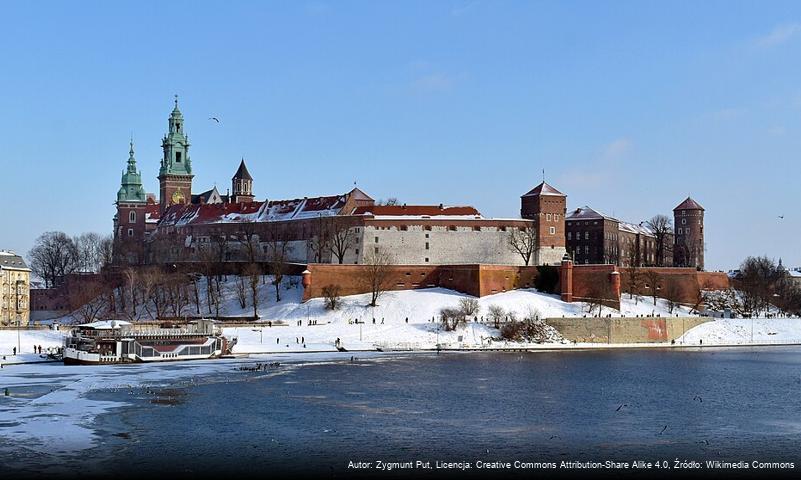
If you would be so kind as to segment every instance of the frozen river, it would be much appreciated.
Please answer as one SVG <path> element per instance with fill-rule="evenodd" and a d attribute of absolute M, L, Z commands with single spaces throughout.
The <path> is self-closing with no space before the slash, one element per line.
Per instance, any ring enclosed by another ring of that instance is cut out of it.
<path fill-rule="evenodd" d="M 62 472 L 130 473 L 136 471 L 213 475 L 260 471 L 348 475 L 371 472 L 347 469 L 349 461 L 388 461 L 509 462 L 675 460 L 783 461 L 801 463 L 801 347 L 701 350 L 504 353 L 373 355 L 350 361 L 350 354 L 330 354 L 162 365 L 67 367 L 53 364 L 8 367 L 0 371 L 0 389 L 8 388 L 11 395 L 0 398 L 0 455 L 6 473 L 47 476 Z M 244 371 L 239 368 L 278 360 L 282 365 L 259 371 Z M 426 473 L 396 469 L 398 475 Z"/>

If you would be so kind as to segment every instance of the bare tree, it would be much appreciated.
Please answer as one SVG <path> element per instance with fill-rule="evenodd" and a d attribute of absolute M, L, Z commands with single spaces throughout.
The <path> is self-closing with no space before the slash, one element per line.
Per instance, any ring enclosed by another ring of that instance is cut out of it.
<path fill-rule="evenodd" d="M 633 248 L 626 249 L 626 255 L 628 259 L 629 269 L 628 271 L 629 275 L 626 284 L 626 288 L 629 294 L 630 299 L 634 298 L 635 294 L 637 296 L 637 300 L 635 300 L 635 304 L 637 304 L 639 300 L 639 292 L 642 274 L 639 266 L 636 260 L 637 255 Z"/>
<path fill-rule="evenodd" d="M 244 254 L 244 260 L 249 263 L 253 263 L 257 261 L 261 254 L 260 249 L 259 238 L 257 234 L 256 235 L 257 224 L 253 222 L 243 222 L 239 227 L 239 231 L 236 239 L 240 246 L 240 248 Z"/>
<path fill-rule="evenodd" d="M 245 279 L 244 275 L 239 275 L 236 279 L 235 283 L 236 293 L 240 308 L 244 309 L 247 305 L 247 299 L 246 290 Z"/>
<path fill-rule="evenodd" d="M 319 215 L 317 219 L 312 226 L 314 231 L 308 241 L 308 248 L 314 263 L 323 263 L 323 256 L 330 250 L 329 231 L 328 223 L 329 219 Z"/>
<path fill-rule="evenodd" d="M 72 316 L 77 318 L 83 323 L 87 323 L 95 321 L 101 318 L 109 313 L 109 309 L 108 294 L 110 290 L 103 280 L 82 283 L 80 288 L 71 289 L 68 293 L 68 300 Z"/>
<path fill-rule="evenodd" d="M 63 232 L 52 231 L 40 235 L 35 242 L 33 249 L 29 252 L 30 266 L 34 274 L 44 280 L 47 288 L 55 286 L 56 282 L 65 275 L 74 272 L 78 267 L 78 254 L 73 240 Z"/>
<path fill-rule="evenodd" d="M 138 318 L 137 313 L 139 304 L 137 300 L 137 293 L 139 289 L 140 276 L 137 268 L 129 266 L 123 272 L 125 290 L 122 297 L 129 296 L 130 300 L 130 309 L 125 308 L 125 311 L 128 312 L 128 318 L 132 320 Z"/>
<path fill-rule="evenodd" d="M 363 263 L 364 269 L 364 273 L 360 278 L 361 286 L 367 291 L 371 292 L 371 297 L 370 306 L 376 306 L 378 298 L 386 291 L 390 279 L 391 267 L 393 262 L 393 258 L 391 254 L 375 246 L 376 249 L 365 255 Z"/>
<path fill-rule="evenodd" d="M 75 246 L 76 262 L 76 270 L 80 272 L 86 272 L 97 273 L 106 265 L 110 263 L 110 246 L 112 243 L 111 237 L 107 236 L 102 236 L 96 233 L 91 232 L 78 235 L 72 239 Z"/>
<path fill-rule="evenodd" d="M 337 310 L 340 306 L 341 301 L 340 292 L 340 287 L 337 285 L 330 284 L 332 285 L 327 285 L 322 289 L 322 293 L 325 300 L 325 308 L 328 310 Z"/>
<path fill-rule="evenodd" d="M 601 285 L 597 282 L 590 283 L 590 285 L 586 293 L 586 297 L 583 298 L 588 313 L 592 315 L 597 308 L 599 318 L 603 312 L 605 292 Z"/>
<path fill-rule="evenodd" d="M 656 265 L 661 267 L 666 265 L 666 258 L 672 255 L 673 245 L 671 241 L 673 231 L 672 220 L 667 216 L 659 214 L 655 216 L 646 222 L 646 226 L 651 230 L 655 238 L 655 247 Z"/>
<path fill-rule="evenodd" d="M 268 263 L 273 279 L 273 284 L 275 288 L 277 302 L 281 302 L 280 293 L 280 286 L 284 275 L 289 248 L 288 243 L 285 239 L 285 231 L 274 225 L 269 230 L 266 248 L 267 250 L 266 254 Z"/>
<path fill-rule="evenodd" d="M 735 278 L 742 295 L 743 307 L 746 312 L 756 315 L 768 310 L 770 306 L 775 300 L 774 295 L 780 295 L 781 283 L 787 274 L 771 259 L 764 256 L 760 257 L 749 257 L 741 263 L 739 275 Z"/>
<path fill-rule="evenodd" d="M 656 306 L 660 287 L 659 283 L 660 275 L 656 270 L 650 269 L 645 272 L 645 278 L 651 290 L 651 295 L 653 299 L 653 305 Z"/>
<path fill-rule="evenodd" d="M 141 282 L 144 305 L 149 317 L 157 319 L 161 317 L 164 312 L 165 306 L 165 298 L 161 291 L 163 285 L 165 280 L 165 274 L 157 267 L 151 267 L 141 273 Z M 151 311 L 151 306 L 155 310 Z"/>
<path fill-rule="evenodd" d="M 243 273 L 249 280 L 249 284 L 253 309 L 253 315 L 255 319 L 258 319 L 258 308 L 259 304 L 258 291 L 259 279 L 261 274 L 261 270 L 257 264 L 251 263 L 244 269 Z"/>
<path fill-rule="evenodd" d="M 514 228 L 514 227 L 509 230 L 508 240 L 510 249 L 518 253 L 524 261 L 524 265 L 528 266 L 531 260 L 531 258 L 537 246 L 537 233 L 535 227 L 526 227 Z"/>
<path fill-rule="evenodd" d="M 677 307 L 678 308 L 681 304 L 681 296 L 682 292 L 677 282 L 671 281 L 668 280 L 664 290 L 664 297 L 667 302 L 668 311 L 671 315 Z"/>
<path fill-rule="evenodd" d="M 339 264 L 343 264 L 347 252 L 354 247 L 357 241 L 356 235 L 350 227 L 349 223 L 343 219 L 336 217 L 332 217 L 328 226 L 328 242 L 331 253 L 336 257 Z"/>
<path fill-rule="evenodd" d="M 220 290 L 218 272 L 218 255 L 214 245 L 208 242 L 201 242 L 198 247 L 197 257 L 199 261 L 198 266 L 202 274 L 205 278 L 205 294 L 207 311 L 211 315 L 213 307 L 216 316 L 219 316 L 220 298 L 219 294 Z"/>

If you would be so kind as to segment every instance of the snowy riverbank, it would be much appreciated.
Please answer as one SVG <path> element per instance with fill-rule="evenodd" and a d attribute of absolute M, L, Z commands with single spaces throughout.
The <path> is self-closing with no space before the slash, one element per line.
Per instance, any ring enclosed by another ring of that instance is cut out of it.
<path fill-rule="evenodd" d="M 259 326 L 226 327 L 223 333 L 238 340 L 233 352 L 240 355 L 290 353 L 336 352 L 336 340 L 347 351 L 400 350 L 432 350 L 437 348 L 466 350 L 507 349 L 645 348 L 649 347 L 769 344 L 801 344 L 801 319 L 716 319 L 696 327 L 677 340 L 675 344 L 577 344 L 558 342 L 535 344 L 501 341 L 499 330 L 488 324 L 480 322 L 469 322 L 455 331 L 445 332 L 435 320 L 443 307 L 458 307 L 459 301 L 467 296 L 458 292 L 438 288 L 387 292 L 379 300 L 379 306 L 368 307 L 369 295 L 343 296 L 341 309 L 326 310 L 323 298 L 301 303 L 301 288 L 282 288 L 282 301 L 276 301 L 274 289 L 268 284 L 260 289 Z M 588 316 L 584 303 L 563 303 L 558 296 L 543 294 L 534 290 L 516 290 L 479 298 L 478 319 L 487 318 L 490 307 L 496 306 L 520 318 L 535 312 L 541 318 Z M 1 330 L 0 335 L 0 362 L 6 365 L 21 362 L 42 361 L 41 356 L 32 353 L 34 344 L 44 348 L 61 346 L 64 333 L 50 330 L 25 330 L 18 333 L 22 355 L 12 356 L 12 348 L 18 344 L 16 330 Z M 651 298 L 630 299 L 623 295 L 620 311 L 606 307 L 602 313 L 616 317 L 692 315 L 685 306 L 669 312 L 666 302 L 659 300 L 655 306 Z M 232 280 L 225 285 L 226 291 L 221 313 L 227 316 L 248 315 L 253 313 L 241 307 L 233 292 Z"/>

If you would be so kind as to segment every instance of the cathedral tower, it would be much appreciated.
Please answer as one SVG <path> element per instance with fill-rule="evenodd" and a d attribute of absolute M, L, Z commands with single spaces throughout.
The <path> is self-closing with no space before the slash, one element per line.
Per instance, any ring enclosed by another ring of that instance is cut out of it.
<path fill-rule="evenodd" d="M 248 203 L 253 201 L 254 197 L 252 188 L 253 180 L 251 175 L 250 175 L 243 159 L 242 160 L 239 167 L 232 180 L 232 190 L 231 203 Z"/>
<path fill-rule="evenodd" d="M 169 118 L 169 129 L 162 141 L 163 154 L 158 177 L 160 184 L 160 205 L 162 213 L 171 205 L 191 202 L 193 176 L 191 166 L 188 137 L 184 133 L 184 123 L 182 114 L 179 109 L 176 94 L 175 99 L 175 106 Z"/>
<path fill-rule="evenodd" d="M 132 264 L 140 263 L 142 247 L 145 238 L 146 224 L 145 219 L 146 215 L 147 197 L 142 183 L 141 174 L 137 169 L 133 145 L 131 140 L 127 168 L 122 172 L 121 186 L 118 191 L 116 204 L 117 210 L 114 220 L 114 237 L 115 241 L 114 252 L 115 261 L 121 261 Z"/>

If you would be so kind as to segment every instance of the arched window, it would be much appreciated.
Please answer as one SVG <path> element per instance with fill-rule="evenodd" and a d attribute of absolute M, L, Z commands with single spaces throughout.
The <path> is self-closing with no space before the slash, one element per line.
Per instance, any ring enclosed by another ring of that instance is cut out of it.
<path fill-rule="evenodd" d="M 136 211 L 130 211 L 129 214 L 129 223 L 136 223 Z"/>

